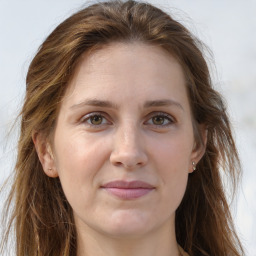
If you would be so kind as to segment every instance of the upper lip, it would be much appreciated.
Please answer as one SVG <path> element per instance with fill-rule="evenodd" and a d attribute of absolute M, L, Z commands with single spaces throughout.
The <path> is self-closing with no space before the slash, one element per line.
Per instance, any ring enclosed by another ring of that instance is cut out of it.
<path fill-rule="evenodd" d="M 111 188 L 128 189 L 135 189 L 144 188 L 151 189 L 155 188 L 154 186 L 146 182 L 138 180 L 130 181 L 118 180 L 114 180 L 116 181 L 113 181 L 106 183 L 101 186 L 103 188 Z"/>

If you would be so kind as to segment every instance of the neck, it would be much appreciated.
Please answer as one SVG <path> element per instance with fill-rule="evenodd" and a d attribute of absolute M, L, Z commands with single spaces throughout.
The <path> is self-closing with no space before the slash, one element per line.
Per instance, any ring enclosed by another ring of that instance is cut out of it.
<path fill-rule="evenodd" d="M 166 226 L 159 230 L 155 230 L 148 234 L 147 235 L 130 237 L 110 236 L 96 231 L 91 229 L 86 228 L 86 230 L 78 230 L 78 249 L 77 256 L 121 256 L 119 255 L 126 256 L 130 255 L 137 256 L 180 256 L 179 251 L 175 235 L 175 231 Z"/>

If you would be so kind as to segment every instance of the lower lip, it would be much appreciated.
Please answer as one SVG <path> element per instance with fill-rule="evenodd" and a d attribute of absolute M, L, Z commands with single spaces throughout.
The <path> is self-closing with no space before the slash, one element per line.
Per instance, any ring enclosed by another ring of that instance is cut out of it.
<path fill-rule="evenodd" d="M 104 188 L 106 191 L 115 196 L 121 199 L 128 200 L 136 199 L 144 196 L 151 192 L 154 189 L 152 188 Z"/>

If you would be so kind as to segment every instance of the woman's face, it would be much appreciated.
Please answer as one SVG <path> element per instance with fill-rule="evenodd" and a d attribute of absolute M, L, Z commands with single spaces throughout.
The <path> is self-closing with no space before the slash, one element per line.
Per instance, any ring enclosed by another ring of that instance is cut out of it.
<path fill-rule="evenodd" d="M 114 43 L 82 58 L 78 66 L 61 105 L 53 141 L 52 153 L 44 163 L 44 169 L 50 176 L 55 174 L 59 176 L 64 192 L 73 210 L 78 231 L 95 231 L 113 236 L 136 236 L 149 233 L 154 230 L 159 230 L 168 225 L 168 229 L 174 229 L 174 222 L 175 212 L 181 201 L 186 188 L 189 172 L 192 172 L 192 161 L 198 162 L 203 150 L 195 146 L 193 133 L 191 112 L 185 86 L 185 80 L 181 66 L 173 57 L 158 47 L 135 43 Z M 52 167 L 51 173 L 47 170 Z"/>

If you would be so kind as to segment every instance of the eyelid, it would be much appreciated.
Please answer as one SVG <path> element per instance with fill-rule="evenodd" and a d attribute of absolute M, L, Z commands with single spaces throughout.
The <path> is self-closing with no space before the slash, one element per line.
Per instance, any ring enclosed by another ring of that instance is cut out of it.
<path fill-rule="evenodd" d="M 79 122 L 82 124 L 96 128 L 100 128 L 105 125 L 109 125 L 113 124 L 110 117 L 104 112 L 99 111 L 96 111 L 88 113 L 84 115 L 83 115 Z M 176 123 L 176 119 L 171 115 L 165 112 L 157 111 L 153 112 L 151 112 L 151 113 L 147 115 L 145 122 L 142 123 L 144 124 L 153 126 L 157 128 L 162 128 L 167 127 L 175 123 Z M 160 125 L 154 124 L 153 123 L 151 124 L 149 123 L 152 118 L 158 116 L 163 117 L 169 121 L 167 124 L 158 124 Z M 95 125 L 88 122 L 87 121 L 92 117 L 97 115 L 102 117 L 105 120 L 104 123 L 98 124 L 100 125 Z"/>
<path fill-rule="evenodd" d="M 165 112 L 157 111 L 155 112 L 153 112 L 148 115 L 145 123 L 148 123 L 152 118 L 157 116 L 161 116 L 169 120 L 169 123 L 167 124 L 162 125 L 158 125 L 152 124 L 154 126 L 158 128 L 165 127 L 171 125 L 176 122 L 176 119 L 171 115 Z"/>
<path fill-rule="evenodd" d="M 111 118 L 107 117 L 106 118 L 107 114 L 106 113 L 99 111 L 94 111 L 96 112 L 91 112 L 82 116 L 82 119 L 81 117 L 80 122 L 84 124 L 85 123 L 89 126 L 95 127 L 99 126 L 98 127 L 108 124 L 110 124 L 112 123 L 108 120 Z M 96 125 L 91 124 L 88 122 L 87 121 L 91 118 L 89 117 L 98 116 L 96 115 L 100 116 L 108 122 L 102 124 Z"/>

